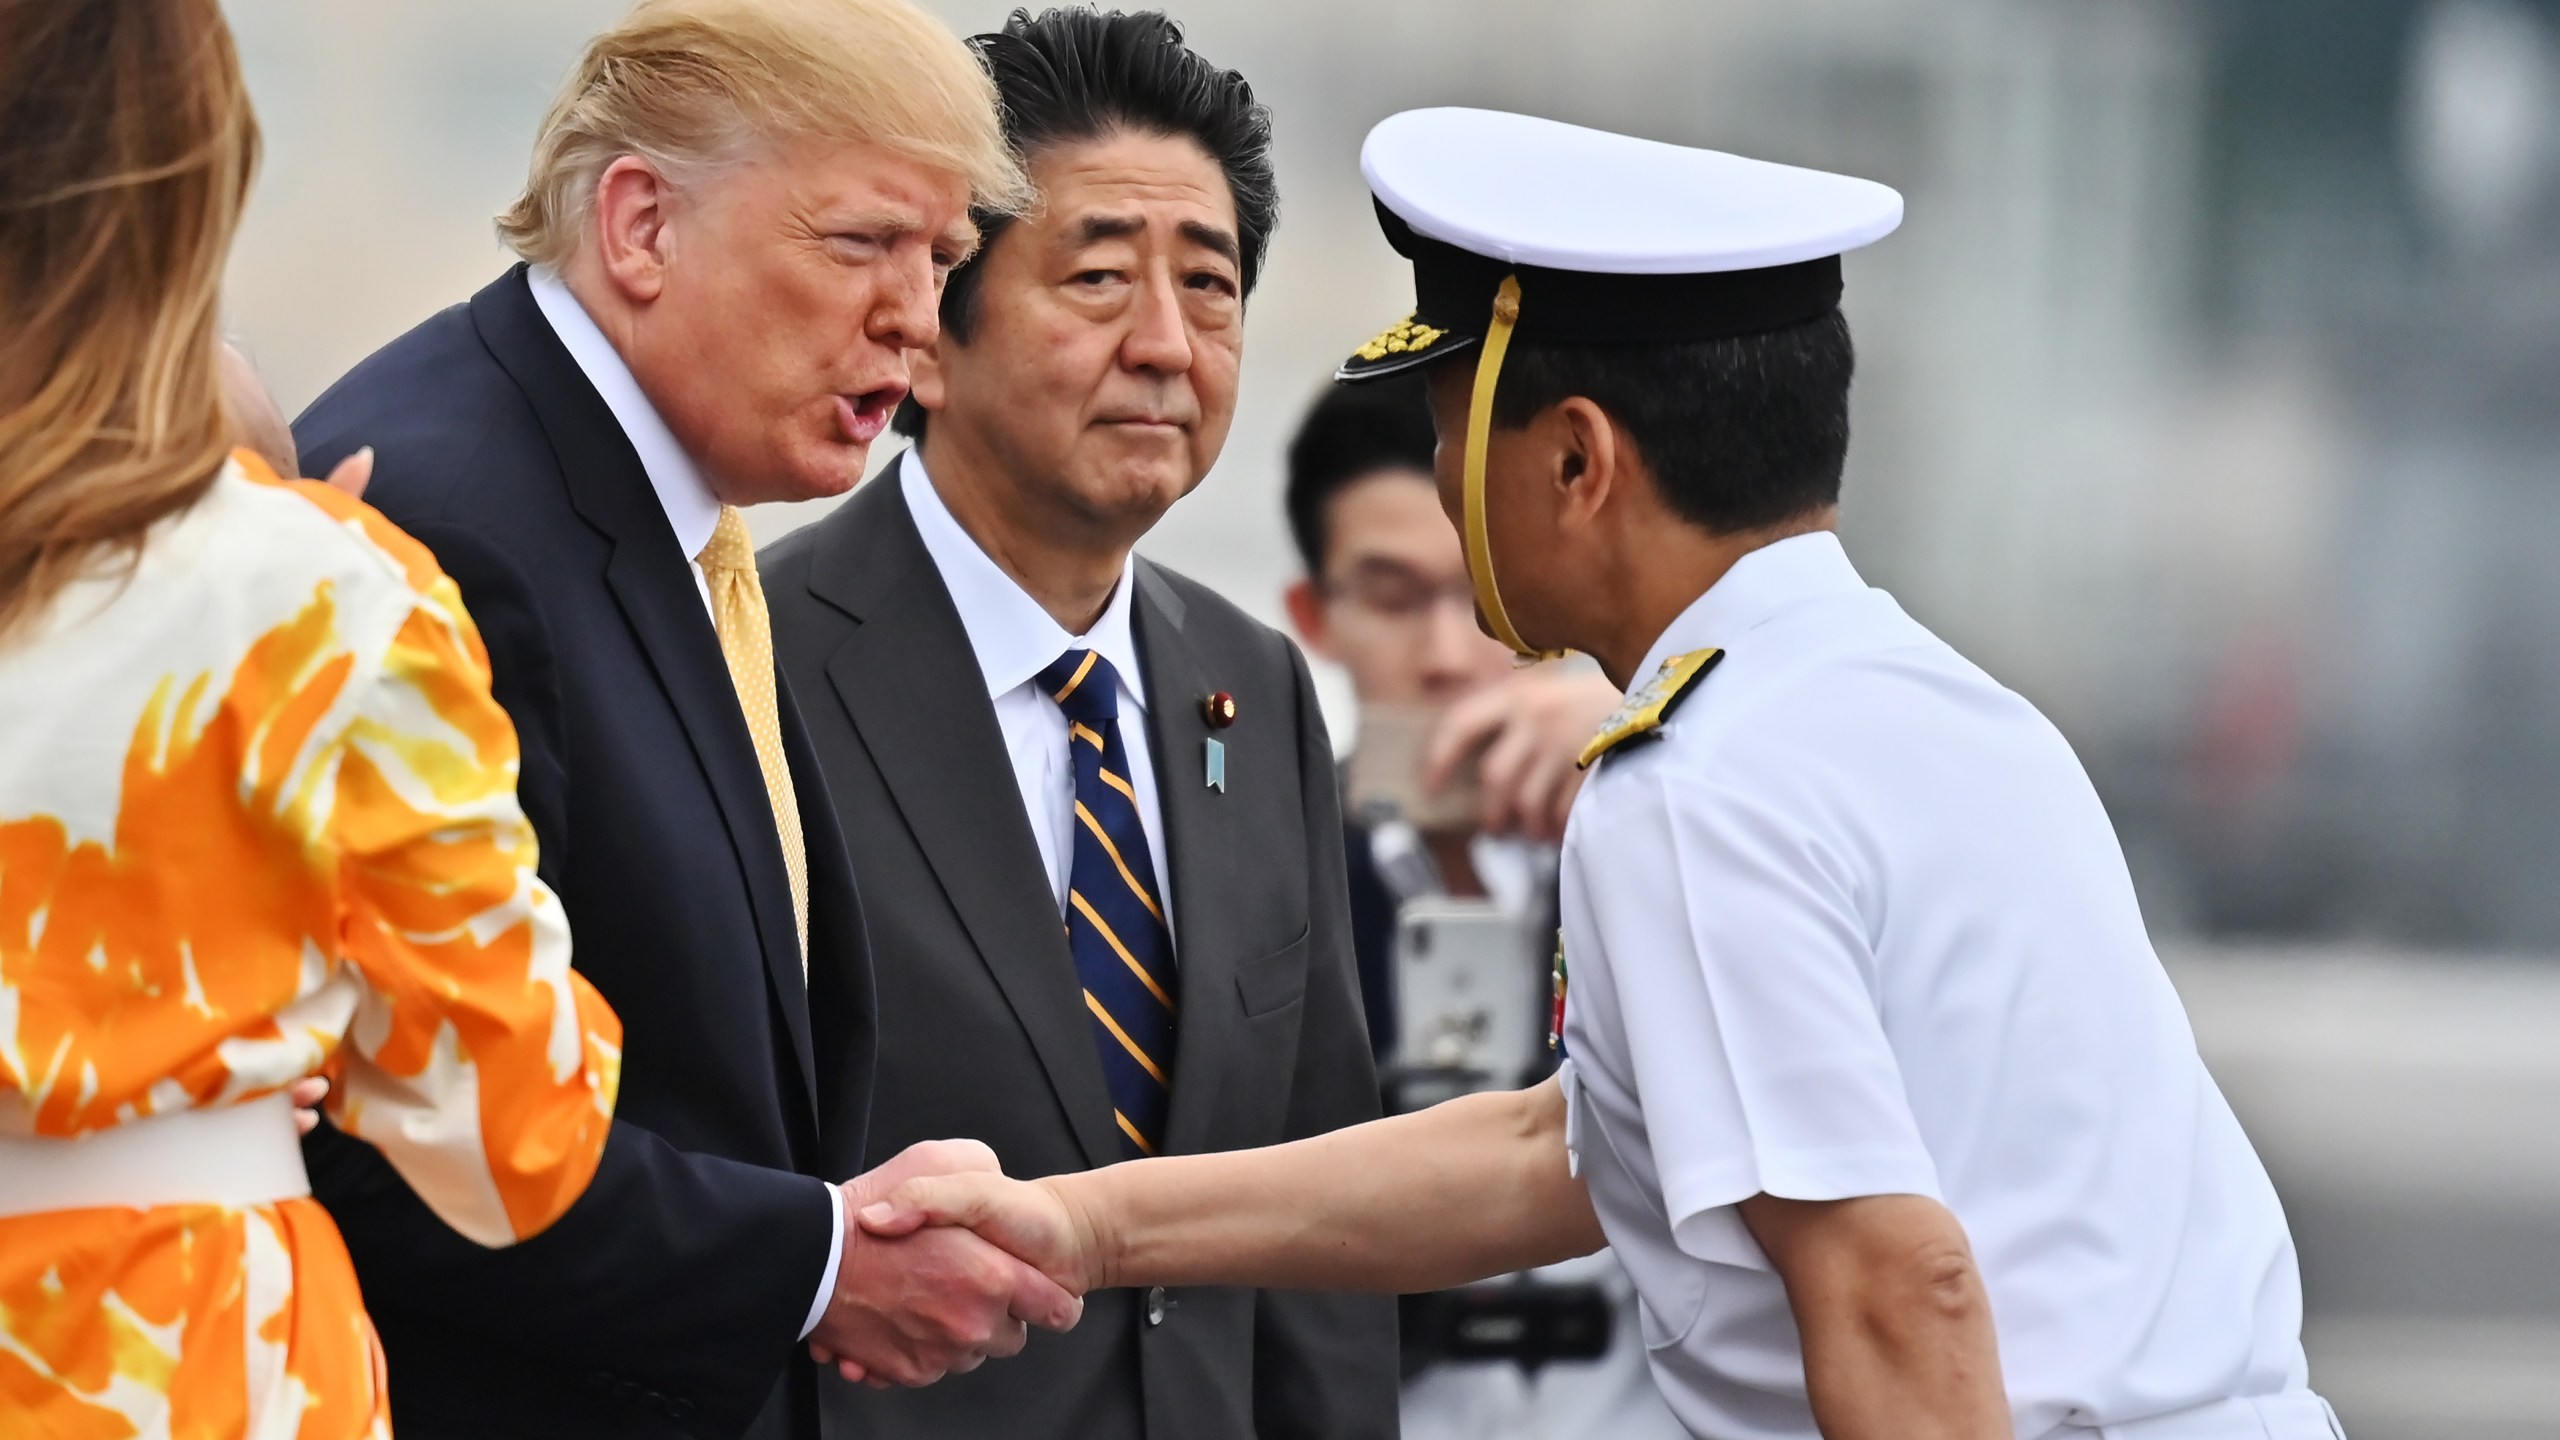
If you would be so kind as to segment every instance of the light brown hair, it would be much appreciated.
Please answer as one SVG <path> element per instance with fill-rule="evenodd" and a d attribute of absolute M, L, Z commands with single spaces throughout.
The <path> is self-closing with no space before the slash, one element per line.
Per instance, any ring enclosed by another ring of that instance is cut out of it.
<path fill-rule="evenodd" d="M 593 40 L 540 127 L 525 192 L 496 222 L 502 238 L 529 262 L 563 266 L 581 246 L 602 172 L 622 155 L 639 156 L 675 185 L 751 156 L 760 147 L 806 140 L 865 140 L 966 179 L 980 212 L 1012 213 L 1030 193 L 998 125 L 994 86 L 974 56 L 950 30 L 908 0 L 643 0 L 624 21 Z"/>
<path fill-rule="evenodd" d="M 230 445 L 215 369 L 219 284 L 255 167 L 259 138 L 230 33 L 215 0 L 0 0 L 0 231 L 0 638 L 21 627 L 87 566 L 120 550 L 129 560 L 152 523 L 191 504 L 212 485 Z"/>

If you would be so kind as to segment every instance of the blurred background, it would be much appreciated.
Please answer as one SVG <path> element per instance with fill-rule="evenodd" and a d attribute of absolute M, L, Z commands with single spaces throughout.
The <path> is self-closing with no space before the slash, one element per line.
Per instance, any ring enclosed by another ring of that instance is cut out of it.
<path fill-rule="evenodd" d="M 2053 716 L 2085 757 L 2122 831 L 2148 911 L 2212 1064 L 2275 1171 L 2303 1251 L 2314 1375 L 2359 1439 L 2560 1437 L 2560 963 L 2560 364 L 2560 0 L 1407 0 L 1176 0 L 1197 48 L 1245 71 L 1276 114 L 1285 217 L 1252 316 L 1242 411 L 1218 470 L 1142 547 L 1274 621 L 1295 564 L 1279 510 L 1280 449 L 1340 354 L 1411 305 L 1406 272 L 1376 234 L 1355 162 L 1365 129 L 1392 110 L 1444 102 L 1502 107 L 1875 177 L 1906 193 L 1905 229 L 1849 262 L 1848 311 L 1863 349 L 1845 530 L 1868 578 Z M 268 161 L 230 282 L 231 322 L 292 413 L 361 356 L 504 267 L 487 218 L 513 197 L 539 114 L 582 41 L 622 0 L 228 0 L 269 136 Z M 999 23 L 1004 4 L 928 0 L 963 33 Z M 809 517 L 758 512 L 764 539 Z"/>

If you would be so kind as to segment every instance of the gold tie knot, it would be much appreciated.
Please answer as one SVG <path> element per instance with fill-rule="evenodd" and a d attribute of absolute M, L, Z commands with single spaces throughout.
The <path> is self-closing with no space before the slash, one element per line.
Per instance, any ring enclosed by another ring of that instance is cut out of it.
<path fill-rule="evenodd" d="M 741 511 L 737 507 L 723 504 L 720 508 L 713 534 L 696 559 L 706 573 L 720 571 L 753 571 L 755 567 L 753 543 Z"/>

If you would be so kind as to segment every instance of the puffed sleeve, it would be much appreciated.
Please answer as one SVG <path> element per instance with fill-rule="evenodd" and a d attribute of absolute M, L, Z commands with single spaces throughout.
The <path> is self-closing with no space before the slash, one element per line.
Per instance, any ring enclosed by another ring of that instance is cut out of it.
<path fill-rule="evenodd" d="M 536 840 L 516 797 L 517 741 L 507 716 L 492 698 L 486 654 L 453 585 L 404 536 L 375 536 L 409 566 L 415 595 L 371 682 L 359 691 L 337 773 L 333 822 L 342 860 L 341 952 L 364 982 L 329 1114 L 339 1128 L 376 1146 L 439 1218 L 482 1245 L 506 1245 L 541 1232 L 567 1210 L 592 1178 L 608 1133 L 619 1074 L 621 1027 L 608 1005 L 570 966 L 571 940 L 561 904 L 536 875 Z M 366 511 L 366 529 L 389 527 Z"/>
<path fill-rule="evenodd" d="M 1738 786 L 1658 770 L 1611 778 L 1598 824 L 1578 825 L 1568 849 L 1568 900 L 1601 952 L 1607 1021 L 1600 1033 L 1572 1032 L 1577 1062 L 1602 1066 L 1634 1093 L 1673 1235 L 1685 1252 L 1708 1262 L 1762 1264 L 1729 1207 L 1758 1193 L 1810 1201 L 1906 1193 L 1938 1198 L 1937 1168 L 1920 1137 L 1877 1003 L 1874 966 L 1851 857 L 1815 825 Z"/>

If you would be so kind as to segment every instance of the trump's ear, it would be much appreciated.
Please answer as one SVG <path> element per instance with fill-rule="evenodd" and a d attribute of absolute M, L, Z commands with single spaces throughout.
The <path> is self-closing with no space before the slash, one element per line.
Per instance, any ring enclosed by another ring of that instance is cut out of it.
<path fill-rule="evenodd" d="M 638 304 L 654 301 L 665 287 L 669 187 L 657 170 L 642 158 L 627 155 L 614 160 L 598 179 L 595 200 L 595 235 L 601 267 L 610 283 L 630 302 Z"/>

